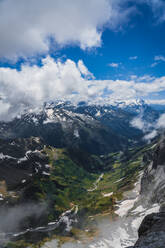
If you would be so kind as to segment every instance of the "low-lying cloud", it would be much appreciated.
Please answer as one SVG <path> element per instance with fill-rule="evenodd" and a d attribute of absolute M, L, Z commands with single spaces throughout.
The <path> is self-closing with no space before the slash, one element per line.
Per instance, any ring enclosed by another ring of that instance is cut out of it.
<path fill-rule="evenodd" d="M 0 225 L 0 232 L 3 233 L 3 232 L 6 233 L 14 232 L 15 233 L 19 231 L 21 227 L 22 222 L 26 219 L 30 217 L 32 217 L 38 219 L 43 215 L 46 208 L 43 204 L 26 203 L 28 204 L 26 204 L 13 207 L 5 208 L 2 207 L 0 210 L 0 220 L 1 218 Z"/>
<path fill-rule="evenodd" d="M 158 134 L 157 130 L 154 130 L 144 136 L 144 140 L 150 141 L 151 140 L 157 136 Z"/>
<path fill-rule="evenodd" d="M 130 124 L 134 127 L 141 130 L 144 134 L 144 135 L 143 139 L 149 141 L 156 137 L 159 134 L 160 130 L 165 128 L 165 114 L 163 114 L 156 120 L 152 122 L 149 122 L 145 120 L 144 121 L 143 114 L 142 112 L 141 114 L 133 119 Z"/>
<path fill-rule="evenodd" d="M 60 100 L 66 100 L 75 103 L 82 101 L 86 101 L 87 103 L 100 104 L 110 104 L 117 101 L 127 100 L 127 103 L 133 99 L 149 97 L 151 93 L 157 93 L 165 90 L 165 77 L 155 78 L 145 76 L 142 78 L 133 77 L 129 80 L 96 80 L 92 74 L 81 60 L 76 63 L 69 59 L 63 62 L 59 60 L 55 60 L 48 56 L 42 60 L 42 66 L 24 64 L 19 71 L 15 69 L 0 67 L 0 120 L 9 120 L 21 113 L 24 109 L 28 109 L 28 110 L 42 107 L 43 103 L 46 102 Z M 135 121 L 141 125 L 140 121 L 138 119 Z"/>
<path fill-rule="evenodd" d="M 162 114 L 158 120 L 157 123 L 157 128 L 165 128 L 165 114 Z"/>
<path fill-rule="evenodd" d="M 145 125 L 146 126 L 144 121 L 143 120 L 141 115 L 139 116 L 134 118 L 131 122 L 131 126 L 132 126 L 143 131 L 144 133 L 146 129 Z"/>

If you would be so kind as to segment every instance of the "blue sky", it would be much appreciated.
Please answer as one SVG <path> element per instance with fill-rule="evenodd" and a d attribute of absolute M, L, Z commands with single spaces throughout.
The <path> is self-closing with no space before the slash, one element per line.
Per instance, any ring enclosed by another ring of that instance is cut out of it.
<path fill-rule="evenodd" d="M 164 75 L 165 63 L 160 63 L 156 66 L 153 67 L 151 66 L 154 62 L 154 57 L 160 55 L 165 56 L 165 22 L 160 22 L 156 19 L 155 19 L 150 7 L 149 7 L 144 4 L 140 6 L 139 13 L 134 13 L 132 17 L 129 22 L 124 25 L 121 30 L 114 31 L 114 30 L 105 29 L 102 35 L 102 47 L 90 51 L 83 51 L 76 47 L 67 48 L 59 52 L 62 57 L 64 54 L 75 61 L 79 59 L 79 58 L 83 60 L 86 66 L 93 72 L 96 77 L 100 79 L 115 78 L 127 78 L 133 74 L 140 76 L 147 74 L 154 76 L 159 77 Z M 107 65 L 112 63 L 117 63 L 119 66 L 114 68 Z M 130 57 L 137 57 L 137 59 L 131 60 Z"/>
<path fill-rule="evenodd" d="M 71 44 L 66 46 L 61 49 L 54 46 L 54 42 L 50 45 L 48 54 L 49 54 L 56 59 L 63 59 L 69 58 L 76 62 L 81 59 L 88 68 L 95 76 L 98 79 L 106 79 L 127 78 L 133 74 L 140 76 L 147 74 L 158 77 L 163 76 L 164 74 L 165 63 L 161 60 L 156 66 L 150 66 L 155 63 L 154 57 L 160 55 L 165 57 L 165 21 L 160 22 L 157 18 L 154 17 L 153 12 L 149 6 L 145 4 L 137 5 L 138 11 L 132 14 L 129 21 L 122 26 L 121 30 L 111 30 L 107 28 L 104 28 L 102 34 L 102 42 L 101 47 L 94 47 L 84 50 L 77 45 Z M 20 68 L 20 66 L 25 60 L 19 57 L 17 62 L 8 60 L 4 62 L 2 57 L 0 64 L 1 67 L 6 66 Z M 36 56 L 35 63 L 39 63 L 39 60 L 46 55 Z M 113 64 L 118 64 L 118 67 L 112 67 L 108 65 Z"/>
<path fill-rule="evenodd" d="M 111 99 L 116 100 L 131 100 L 137 98 L 142 98 L 147 99 L 150 103 L 153 99 L 157 103 L 165 104 L 165 79 L 164 75 L 165 61 L 165 2 L 161 0 L 77 0 L 76 2 L 73 0 L 48 0 L 46 4 L 44 0 L 27 1 L 23 0 L 2 0 L 0 3 L 0 31 L 2 35 L 0 42 L 0 81 L 1 99 L 0 103 L 6 111 L 13 109 L 18 108 L 18 104 L 24 107 L 33 101 L 37 105 L 44 101 L 60 99 L 79 99 L 91 102 L 107 102 Z M 14 101 L 19 94 L 18 102 Z M 37 96 L 33 91 L 38 91 Z M 50 87 L 50 91 L 45 88 Z"/>

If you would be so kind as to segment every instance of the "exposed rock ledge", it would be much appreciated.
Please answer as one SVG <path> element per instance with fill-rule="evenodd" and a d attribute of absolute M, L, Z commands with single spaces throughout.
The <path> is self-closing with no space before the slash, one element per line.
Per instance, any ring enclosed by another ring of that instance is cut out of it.
<path fill-rule="evenodd" d="M 165 138 L 163 138 L 158 144 L 155 151 L 153 161 L 150 165 L 146 170 L 142 179 L 141 186 L 141 195 L 144 200 L 147 199 L 151 204 L 158 203 L 161 207 L 160 212 L 151 214 L 145 217 L 140 226 L 138 232 L 139 238 L 135 245 L 131 248 L 165 248 Z M 127 247 L 130 248 L 132 247 Z"/>
<path fill-rule="evenodd" d="M 164 248 L 165 246 L 165 212 L 160 212 L 162 213 L 156 213 L 146 216 L 141 225 L 138 232 L 139 236 L 139 238 L 134 247 L 135 248 Z"/>

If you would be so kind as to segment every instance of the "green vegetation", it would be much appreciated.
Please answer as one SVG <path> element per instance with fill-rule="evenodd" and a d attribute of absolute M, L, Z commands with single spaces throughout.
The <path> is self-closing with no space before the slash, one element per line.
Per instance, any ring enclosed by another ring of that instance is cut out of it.
<path fill-rule="evenodd" d="M 132 189 L 139 173 L 146 165 L 149 161 L 143 162 L 143 155 L 150 152 L 151 146 L 147 146 L 139 149 L 131 149 L 126 153 L 128 154 L 112 153 L 103 159 L 106 160 L 106 169 L 103 177 L 100 181 L 96 190 L 87 193 L 87 197 L 83 201 L 82 206 L 86 207 L 88 214 L 98 214 L 108 212 L 114 214 L 114 205 L 117 200 L 121 200 L 123 192 Z M 107 171 L 107 167 L 110 167 L 109 171 Z M 109 165 L 107 160 L 110 160 Z"/>
<path fill-rule="evenodd" d="M 100 175 L 100 174 L 89 173 L 82 167 L 73 162 L 68 153 L 65 149 L 58 149 L 50 147 L 44 150 L 48 154 L 50 163 L 50 176 L 35 179 L 33 183 L 38 189 L 35 195 L 36 198 L 41 201 L 45 201 L 48 203 L 49 217 L 49 221 L 54 220 L 63 212 L 75 205 L 79 205 L 79 210 L 84 210 L 87 216 L 89 215 L 93 215 L 107 211 L 113 212 L 115 201 L 121 199 L 123 192 L 132 188 L 139 172 L 144 168 L 145 164 L 143 161 L 143 155 L 150 150 L 150 146 L 136 149 L 131 149 L 125 153 L 112 153 L 103 157 L 102 161 L 106 161 L 104 170 L 104 175 L 98 183 L 96 182 Z M 97 160 L 101 159 L 99 156 Z M 109 195 L 110 193 L 113 192 L 113 194 Z"/>
<path fill-rule="evenodd" d="M 150 146 L 146 146 L 141 148 L 131 149 L 124 153 L 112 153 L 105 156 L 101 156 L 97 158 L 99 162 L 101 160 L 104 165 L 102 169 L 103 174 L 100 178 L 101 173 L 97 174 L 91 173 L 86 170 L 71 159 L 66 149 L 58 149 L 50 147 L 47 147 L 43 150 L 49 155 L 50 174 L 49 176 L 35 177 L 31 186 L 33 188 L 35 188 L 33 195 L 34 199 L 41 202 L 43 201 L 47 203 L 48 221 L 52 221 L 57 220 L 60 214 L 78 204 L 80 216 L 86 221 L 80 225 L 82 226 L 73 227 L 68 237 L 83 235 L 83 232 L 88 224 L 90 224 L 90 216 L 106 213 L 110 213 L 114 216 L 114 209 L 116 200 L 121 200 L 122 198 L 123 192 L 132 189 L 139 173 L 145 167 L 148 162 L 147 158 L 145 162 L 143 158 L 144 154 L 150 154 L 150 150 L 154 148 Z M 27 246 L 27 244 L 22 241 L 18 241 L 13 243 L 9 243 L 5 248 L 20 248 L 29 247 L 36 248 L 40 247 L 39 243 Z"/>
<path fill-rule="evenodd" d="M 97 178 L 97 175 L 92 174 L 86 171 L 81 167 L 74 163 L 69 157 L 66 150 L 62 149 L 50 148 L 46 148 L 45 151 L 49 156 L 50 164 L 50 176 L 40 178 L 36 178 L 33 184 L 39 189 L 35 196 L 41 201 L 46 201 L 48 204 L 50 213 L 49 216 L 49 220 L 55 220 L 63 212 L 70 208 L 74 205 L 81 205 L 82 201 L 86 198 L 87 190 L 91 185 Z"/>

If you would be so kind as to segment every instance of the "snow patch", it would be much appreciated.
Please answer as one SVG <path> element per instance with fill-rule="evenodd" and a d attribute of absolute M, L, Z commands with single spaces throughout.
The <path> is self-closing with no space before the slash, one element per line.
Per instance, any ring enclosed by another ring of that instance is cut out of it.
<path fill-rule="evenodd" d="M 131 212 L 134 214 L 138 215 L 138 217 L 134 218 L 134 220 L 132 222 L 132 227 L 136 229 L 137 231 L 139 227 L 142 222 L 143 219 L 148 215 L 152 213 L 158 213 L 160 209 L 160 206 L 157 204 L 152 205 L 149 209 L 148 207 L 148 209 L 143 207 L 142 205 L 141 207 L 141 205 Z"/>
<path fill-rule="evenodd" d="M 113 195 L 113 192 L 109 192 L 111 193 L 102 193 L 103 197 L 109 197 Z"/>
<path fill-rule="evenodd" d="M 20 158 L 17 162 L 19 165 L 20 163 L 28 160 L 26 156 L 22 158 Z"/>
<path fill-rule="evenodd" d="M 42 174 L 46 176 L 50 176 L 50 173 L 43 171 Z"/>
<path fill-rule="evenodd" d="M 79 132 L 76 128 L 74 131 L 74 135 L 77 139 L 78 138 L 80 137 Z"/>
<path fill-rule="evenodd" d="M 98 117 L 99 116 L 101 116 L 101 112 L 99 111 L 94 115 Z"/>
<path fill-rule="evenodd" d="M 50 167 L 50 165 L 48 164 L 43 165 L 45 166 L 45 168 L 49 169 Z"/>
<path fill-rule="evenodd" d="M 95 182 L 93 186 L 93 188 L 87 190 L 88 192 L 92 192 L 96 190 L 98 187 L 99 182 L 100 182 L 104 175 L 104 174 L 103 172 Z"/>
<path fill-rule="evenodd" d="M 137 200 L 137 198 L 134 198 L 136 199 L 122 201 L 120 205 L 119 204 L 119 209 L 114 212 L 121 217 L 125 216 L 128 212 L 129 210 L 133 208 L 134 204 Z"/>
<path fill-rule="evenodd" d="M 13 160 L 17 159 L 11 156 L 5 155 L 2 153 L 0 153 L 0 159 L 7 159 L 5 158 L 10 159 L 15 159 Z"/>
<path fill-rule="evenodd" d="M 54 110 L 52 109 L 47 109 L 46 112 L 48 118 L 52 119 L 54 117 L 53 113 L 54 115 Z"/>

